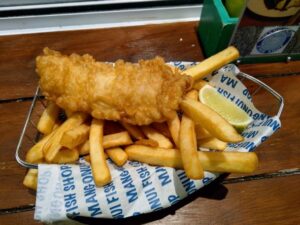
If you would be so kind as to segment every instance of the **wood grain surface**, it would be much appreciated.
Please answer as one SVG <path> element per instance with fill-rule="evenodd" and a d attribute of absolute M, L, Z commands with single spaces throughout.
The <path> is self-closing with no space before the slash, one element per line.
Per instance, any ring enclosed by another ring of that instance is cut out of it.
<path fill-rule="evenodd" d="M 35 72 L 35 57 L 42 52 L 42 48 L 47 47 L 61 51 L 65 54 L 77 53 L 82 54 L 88 53 L 94 56 L 97 60 L 106 61 L 114 61 L 118 59 L 122 59 L 134 62 L 141 58 L 148 59 L 160 55 L 167 61 L 185 60 L 186 61 L 199 61 L 203 60 L 203 56 L 196 31 L 197 26 L 196 22 L 142 26 L 134 27 L 126 27 L 96 30 L 76 31 L 34 34 L 30 34 L 14 36 L 6 36 L 0 37 L 0 69 L 1 73 L 0 94 L 0 99 L 6 99 L 33 96 L 35 88 L 38 78 Z M 258 75 L 262 76 L 278 74 L 285 74 L 300 73 L 300 68 L 297 61 L 287 63 L 276 63 L 252 65 L 241 65 L 241 70 L 252 75 Z"/>
<path fill-rule="evenodd" d="M 34 59 L 42 50 L 46 46 L 62 51 L 68 54 L 75 52 L 82 54 L 87 53 L 94 55 L 96 59 L 106 61 L 113 61 L 120 58 L 130 61 L 136 61 L 141 58 L 149 58 L 159 55 L 165 57 L 166 61 L 173 60 L 202 61 L 203 57 L 196 33 L 197 23 L 193 22 L 169 24 L 82 31 L 76 31 L 12 36 L 0 37 L 0 163 L 0 224 L 8 225 L 13 224 L 42 224 L 33 220 L 33 212 L 31 204 L 35 202 L 35 194 L 23 187 L 22 182 L 26 170 L 18 165 L 14 157 L 16 145 L 37 84 L 38 78 L 34 71 Z M 300 194 L 299 190 L 300 176 L 291 174 L 298 174 L 298 169 L 288 175 L 277 171 L 300 167 L 300 159 L 299 143 L 300 135 L 300 95 L 298 89 L 300 82 L 300 62 L 257 64 L 239 66 L 241 70 L 257 77 L 281 94 L 285 100 L 285 107 L 281 117 L 282 128 L 268 140 L 256 149 L 260 162 L 258 170 L 247 180 L 260 179 L 255 181 L 229 180 L 224 186 L 216 182 L 173 208 L 154 214 L 146 215 L 129 222 L 129 224 L 147 223 L 152 224 L 294 224 L 300 224 Z M 254 102 L 257 108 L 265 112 L 275 112 L 278 107 L 271 96 L 261 90 L 254 96 Z M 256 88 L 248 82 L 244 82 L 252 91 Z M 89 221 L 95 224 L 113 224 L 107 222 Z M 231 174 L 229 178 L 238 178 L 243 175 Z M 27 209 L 31 211 L 21 212 Z M 267 177 L 276 177 L 271 179 Z"/>
<path fill-rule="evenodd" d="M 140 217 L 122 221 L 117 221 L 82 219 L 79 220 L 88 224 L 128 224 L 132 225 L 137 224 L 176 224 L 221 225 L 264 225 L 268 224 L 279 225 L 294 225 L 299 224 L 300 201 L 296 201 L 295 197 L 300 195 L 300 188 L 290 188 L 299 185 L 300 180 L 300 176 L 286 177 L 271 179 L 223 185 L 218 183 L 214 183 L 199 191 L 173 207 L 153 214 L 147 214 Z M 16 225 L 31 224 L 43 224 L 32 220 L 34 211 L 0 216 L 0 220 L 1 224 L 12 224 Z"/>

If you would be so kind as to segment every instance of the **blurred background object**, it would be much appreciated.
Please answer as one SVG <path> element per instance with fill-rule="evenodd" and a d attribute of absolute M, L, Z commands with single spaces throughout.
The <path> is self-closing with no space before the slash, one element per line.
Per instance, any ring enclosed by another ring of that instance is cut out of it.
<path fill-rule="evenodd" d="M 129 1 L 121 0 L 93 0 L 89 1 L 75 0 L 1 0 L 0 5 L 0 35 L 7 35 L 75 30 L 92 29 L 153 24 L 193 21 L 199 21 L 198 32 L 203 51 L 206 57 L 210 56 L 230 45 L 234 45 L 239 49 L 241 56 L 238 63 L 247 63 L 300 60 L 300 33 L 299 29 L 300 7 L 300 0 L 199 0 L 133 0 Z"/>
<path fill-rule="evenodd" d="M 17 0 L 2 0 L 0 3 L 0 35 L 8 35 L 30 33 L 61 31 L 69 30 L 92 29 L 114 27 L 129 26 L 164 23 L 192 21 L 199 21 L 200 15 L 202 8 L 202 0 L 131 0 L 127 1 L 123 0 L 92 0 L 88 1 L 78 0 L 25 0 L 21 1 Z"/>
<path fill-rule="evenodd" d="M 241 14 L 246 4 L 246 0 L 225 0 L 225 7 L 227 10 L 230 17 L 239 17 Z"/>
<path fill-rule="evenodd" d="M 204 0 L 204 4 L 200 20 L 198 31 L 202 46 L 204 52 L 206 57 L 208 57 L 226 48 L 229 44 L 235 29 L 238 23 L 239 19 L 238 17 L 231 17 L 225 5 L 229 7 L 232 14 L 236 15 L 240 15 L 245 7 L 244 1 L 238 0 L 226 0 L 224 5 L 222 0 Z M 238 2 L 242 2 L 242 4 L 235 4 Z"/>
<path fill-rule="evenodd" d="M 131 9 L 138 9 L 150 7 L 155 7 L 168 6 L 173 7 L 187 5 L 193 5 L 198 4 L 204 2 L 201 0 L 140 0 L 74 0 L 12 0 L 1 0 L 0 5 L 1 17 L 7 15 L 12 16 L 29 15 L 33 15 L 55 13 L 71 13 L 80 12 L 103 11 L 108 10 Z"/>
<path fill-rule="evenodd" d="M 205 0 L 199 26 L 199 32 L 200 38 L 204 52 L 207 57 L 212 55 L 230 45 L 234 45 L 239 49 L 241 57 L 238 61 L 240 63 L 248 63 L 267 62 L 300 60 L 300 31 L 299 27 L 300 11 L 300 1 L 298 0 L 214 0 Z"/>

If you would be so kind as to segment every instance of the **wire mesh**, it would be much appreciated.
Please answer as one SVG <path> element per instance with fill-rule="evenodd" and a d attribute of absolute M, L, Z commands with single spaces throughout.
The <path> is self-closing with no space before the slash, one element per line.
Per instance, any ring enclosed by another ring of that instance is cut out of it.
<path fill-rule="evenodd" d="M 42 136 L 37 129 L 36 125 L 42 113 L 46 106 L 46 100 L 40 95 L 40 91 L 39 86 L 36 91 L 22 130 L 16 149 L 15 157 L 18 163 L 22 166 L 26 168 L 37 168 L 39 164 L 34 164 L 26 162 L 25 159 L 26 151 L 28 151 L 32 145 L 38 141 Z M 283 97 L 266 84 L 259 80 L 247 74 L 240 72 L 237 76 L 247 87 L 252 97 L 255 106 L 260 110 L 269 115 L 277 115 L 279 118 L 283 110 L 284 102 Z M 270 97 L 266 97 L 267 95 L 262 91 L 265 91 Z"/>

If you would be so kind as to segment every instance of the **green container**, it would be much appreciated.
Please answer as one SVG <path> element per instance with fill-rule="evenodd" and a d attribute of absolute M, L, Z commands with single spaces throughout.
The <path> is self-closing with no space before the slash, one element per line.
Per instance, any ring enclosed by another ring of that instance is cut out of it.
<path fill-rule="evenodd" d="M 239 20 L 239 18 L 234 17 L 230 17 L 226 9 L 221 0 L 204 0 L 204 2 L 200 20 L 198 31 L 203 50 L 206 57 L 208 57 L 226 48 L 230 41 Z"/>

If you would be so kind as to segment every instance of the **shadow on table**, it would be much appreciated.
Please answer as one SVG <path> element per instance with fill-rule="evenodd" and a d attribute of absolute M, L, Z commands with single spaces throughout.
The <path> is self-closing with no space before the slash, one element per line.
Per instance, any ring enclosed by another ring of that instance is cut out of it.
<path fill-rule="evenodd" d="M 177 210 L 193 201 L 194 200 L 200 197 L 210 199 L 221 200 L 225 198 L 228 192 L 227 188 L 220 183 L 229 175 L 227 174 L 223 174 L 218 178 L 211 183 L 202 188 L 191 195 L 187 197 L 178 203 L 168 208 L 155 212 L 140 215 L 133 217 L 122 219 L 111 219 L 91 218 L 83 217 L 79 216 L 73 219 L 84 224 L 96 225 L 97 224 L 115 225 L 122 224 L 130 224 L 132 225 L 137 224 L 141 224 L 161 219 L 169 215 L 174 215 Z"/>

